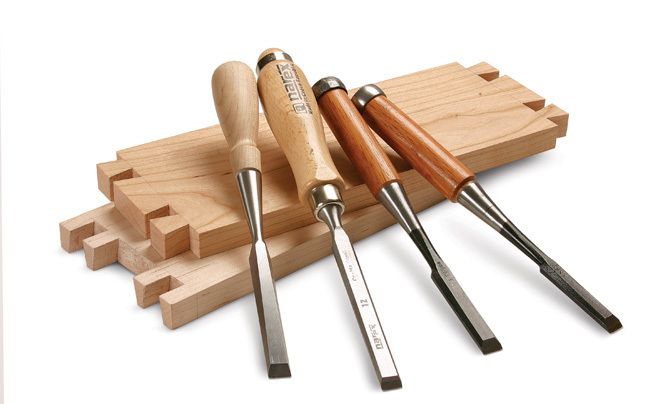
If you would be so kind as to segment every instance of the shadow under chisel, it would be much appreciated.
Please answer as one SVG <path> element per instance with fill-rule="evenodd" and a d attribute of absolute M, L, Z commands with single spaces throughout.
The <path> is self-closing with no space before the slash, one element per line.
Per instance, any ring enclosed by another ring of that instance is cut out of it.
<path fill-rule="evenodd" d="M 448 267 L 438 254 L 426 234 L 412 208 L 402 186 L 398 173 L 362 117 L 348 97 L 346 87 L 337 77 L 326 77 L 315 83 L 313 89 L 324 117 L 332 131 L 371 192 L 394 217 L 414 242 L 431 268 L 431 278 L 482 352 L 488 354 L 502 349 L 501 345 Z"/>
<path fill-rule="evenodd" d="M 366 85 L 359 89 L 352 100 L 367 122 L 381 138 L 451 201 L 458 202 L 502 235 L 526 255 L 539 265 L 540 272 L 604 328 L 611 333 L 623 327 L 619 319 L 577 282 L 560 266 L 543 252 L 520 231 L 500 210 L 477 182 L 474 173 L 439 143 L 427 132 L 389 100 L 378 86 Z"/>
<path fill-rule="evenodd" d="M 260 55 L 257 66 L 259 94 L 269 126 L 287 158 L 292 170 L 300 200 L 304 204 L 309 204 L 316 218 L 327 225 L 331 233 L 332 249 L 352 307 L 382 390 L 396 389 L 402 386 L 398 372 L 352 244 L 341 223 L 344 206 L 339 190 L 345 185 L 333 162 L 325 139 L 324 130 L 316 100 L 301 69 L 294 64 L 291 57 L 279 49 L 268 49 Z"/>

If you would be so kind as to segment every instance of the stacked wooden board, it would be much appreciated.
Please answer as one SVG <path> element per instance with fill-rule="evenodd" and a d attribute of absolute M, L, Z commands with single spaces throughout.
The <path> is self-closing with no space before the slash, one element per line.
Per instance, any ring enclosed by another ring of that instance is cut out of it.
<path fill-rule="evenodd" d="M 68 252 L 84 248 L 87 266 L 96 269 L 118 262 L 135 274 L 134 283 L 138 304 L 145 308 L 160 301 L 164 325 L 176 328 L 252 291 L 248 267 L 249 237 L 235 180 L 231 172 L 226 142 L 219 125 L 210 127 L 118 151 L 116 161 L 97 164 L 98 187 L 112 202 L 60 224 L 61 245 Z M 500 77 L 497 69 L 484 62 L 469 68 L 454 63 L 377 83 L 392 100 L 473 170 L 479 172 L 554 148 L 557 138 L 565 135 L 569 115 L 554 105 L 545 106 L 544 99 L 507 76 Z M 264 118 L 260 116 L 259 147 L 262 153 L 265 234 L 276 278 L 280 278 L 331 253 L 328 228 L 316 221 L 308 208 L 300 205 L 288 163 L 273 137 Z M 346 184 L 344 225 L 353 240 L 359 240 L 394 223 L 393 219 L 375 200 L 357 175 L 330 131 L 325 127 L 328 146 Z M 445 199 L 390 149 L 385 147 L 400 173 L 414 208 L 420 211 Z"/>

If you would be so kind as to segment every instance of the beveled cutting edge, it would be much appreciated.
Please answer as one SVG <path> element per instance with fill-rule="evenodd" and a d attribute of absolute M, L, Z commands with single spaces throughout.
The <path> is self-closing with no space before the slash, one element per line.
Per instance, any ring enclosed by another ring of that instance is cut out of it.
<path fill-rule="evenodd" d="M 543 252 L 520 231 L 501 211 L 476 181 L 470 181 L 462 187 L 457 199 L 458 202 L 502 235 L 538 265 L 541 273 L 598 323 L 610 333 L 622 328 L 621 321 L 565 271 L 561 266 Z"/>
<path fill-rule="evenodd" d="M 313 86 L 313 90 L 323 115 L 329 126 L 372 194 L 379 200 L 408 234 L 419 249 L 432 270 L 431 275 L 433 281 L 482 352 L 486 354 L 500 350 L 501 345 L 450 270 L 438 254 L 426 234 L 412 208 L 401 184 L 401 180 L 394 166 L 361 115 L 348 97 L 346 88 L 342 81 L 335 77 L 331 76 L 319 80 Z"/>
<path fill-rule="evenodd" d="M 326 203 L 319 206 L 316 199 L 316 217 L 327 225 L 331 232 L 332 250 L 351 304 L 373 365 L 382 390 L 401 388 L 402 384 L 383 330 L 356 255 L 349 238 L 342 226 L 341 217 L 343 210 L 343 205 L 330 198 Z M 317 196 L 320 192 L 316 189 L 313 194 Z M 329 184 L 322 187 L 334 187 Z"/>
<path fill-rule="evenodd" d="M 254 169 L 242 169 L 236 176 L 239 189 L 242 197 L 243 205 L 251 235 L 252 243 L 249 259 L 250 269 L 256 303 L 268 373 L 269 378 L 291 377 L 291 374 L 279 307 L 273 278 L 268 250 L 262 236 L 261 183 L 261 173 Z"/>
<path fill-rule="evenodd" d="M 412 208 L 402 186 L 397 182 L 392 182 L 381 188 L 377 198 L 393 216 L 402 227 L 409 235 L 428 263 L 432 270 L 431 277 L 433 281 L 484 355 L 501 350 L 502 346 L 490 328 L 475 307 L 449 268 L 441 258 L 430 241 Z"/>
<path fill-rule="evenodd" d="M 560 266 L 537 247 L 506 217 L 487 195 L 476 181 L 474 173 L 439 143 L 426 131 L 387 98 L 382 90 L 376 85 L 367 85 L 360 88 L 352 100 L 367 122 L 380 137 L 451 201 L 459 202 L 478 217 L 496 230 L 539 265 L 541 273 L 610 333 L 622 328 L 621 321 L 576 281 Z"/>

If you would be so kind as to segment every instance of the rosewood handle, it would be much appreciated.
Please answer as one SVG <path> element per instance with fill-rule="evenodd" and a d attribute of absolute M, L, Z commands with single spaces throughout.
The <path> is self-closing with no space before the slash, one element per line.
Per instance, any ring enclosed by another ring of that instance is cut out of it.
<path fill-rule="evenodd" d="M 261 54 L 258 63 L 258 91 L 268 123 L 279 145 L 285 154 L 293 172 L 301 203 L 308 204 L 311 190 L 321 185 L 330 184 L 343 188 L 344 183 L 332 160 L 325 138 L 323 126 L 317 102 L 305 76 L 299 67 L 292 62 L 289 56 L 279 49 L 268 49 Z"/>
<path fill-rule="evenodd" d="M 462 186 L 475 178 L 475 174 L 438 142 L 426 131 L 389 100 L 380 89 L 374 86 L 380 93 L 361 105 L 357 103 L 358 108 L 362 109 L 362 115 L 366 121 L 380 137 L 414 168 L 451 201 L 456 201 L 457 197 Z M 356 93 L 355 97 L 361 94 L 366 86 Z"/>
<path fill-rule="evenodd" d="M 366 184 L 375 197 L 384 185 L 393 181 L 399 181 L 398 173 L 373 133 L 351 101 L 343 84 L 337 78 L 329 77 L 319 81 L 313 86 L 323 117 Z"/>
<path fill-rule="evenodd" d="M 221 64 L 212 75 L 212 91 L 215 105 L 220 124 L 230 148 L 230 163 L 235 174 L 243 169 L 250 168 L 261 171 L 261 155 L 257 145 L 259 111 L 257 87 L 254 73 L 247 65 L 241 62 L 234 61 Z"/>

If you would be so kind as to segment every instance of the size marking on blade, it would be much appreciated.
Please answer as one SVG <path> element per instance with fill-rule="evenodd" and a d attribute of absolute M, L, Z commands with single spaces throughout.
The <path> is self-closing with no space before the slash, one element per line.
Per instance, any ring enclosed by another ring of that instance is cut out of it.
<path fill-rule="evenodd" d="M 380 337 L 380 333 L 378 324 L 374 323 L 369 323 L 368 326 L 370 332 L 370 336 L 373 343 L 376 349 L 384 349 L 383 339 Z"/>
<path fill-rule="evenodd" d="M 289 63 L 280 63 L 276 65 L 278 72 L 282 79 L 283 85 L 293 109 L 298 114 L 313 114 L 312 108 L 306 96 L 306 93 L 293 64 Z"/>

